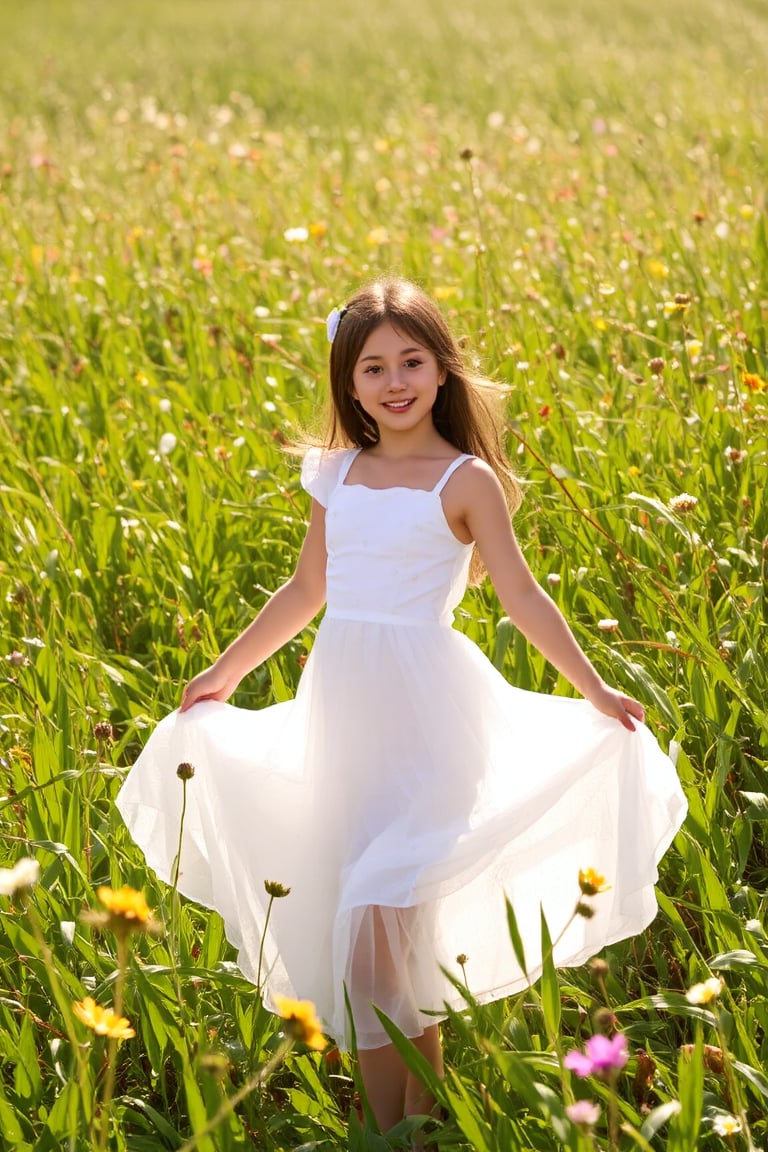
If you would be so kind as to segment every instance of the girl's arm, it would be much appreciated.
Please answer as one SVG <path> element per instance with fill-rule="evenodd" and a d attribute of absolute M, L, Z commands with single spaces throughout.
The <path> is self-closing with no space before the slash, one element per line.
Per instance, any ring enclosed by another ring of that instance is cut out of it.
<path fill-rule="evenodd" d="M 225 650 L 211 667 L 191 680 L 184 690 L 180 711 L 185 711 L 200 700 L 227 700 L 245 675 L 264 661 L 305 627 L 318 613 L 325 601 L 325 583 L 327 558 L 325 542 L 325 508 L 313 499 L 310 522 L 293 575 L 270 598 L 255 619 L 235 641 Z"/>
<path fill-rule="evenodd" d="M 502 488 L 492 470 L 482 462 L 475 460 L 458 471 L 456 479 L 461 476 L 462 484 L 457 486 L 455 508 L 463 510 L 462 520 L 475 542 L 504 609 L 513 623 L 561 674 L 601 712 L 616 717 L 628 730 L 634 730 L 633 718 L 643 721 L 644 713 L 641 704 L 606 685 L 581 649 L 558 607 L 534 579 L 515 538 Z"/>

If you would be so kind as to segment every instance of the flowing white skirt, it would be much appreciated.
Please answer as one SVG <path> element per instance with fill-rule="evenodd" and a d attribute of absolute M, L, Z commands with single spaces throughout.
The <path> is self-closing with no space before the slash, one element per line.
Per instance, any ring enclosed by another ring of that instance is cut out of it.
<path fill-rule="evenodd" d="M 376 1004 L 411 1038 L 463 1001 L 441 967 L 461 977 L 457 955 L 466 954 L 466 983 L 481 1003 L 518 991 L 540 972 L 540 905 L 555 940 L 558 966 L 579 965 L 608 944 L 640 932 L 655 916 L 657 865 L 684 818 L 687 807 L 673 765 L 644 726 L 631 734 L 584 701 L 525 692 L 510 686 L 472 642 L 450 627 L 324 619 L 294 700 L 253 712 L 209 701 L 160 722 L 118 795 L 118 807 L 153 871 L 169 881 L 178 844 L 183 789 L 175 769 L 186 760 L 196 769 L 188 788 L 179 884 L 182 894 L 221 913 L 244 975 L 255 982 L 269 896 L 263 882 L 278 881 L 292 890 L 271 909 L 261 973 L 267 1004 L 275 993 L 313 1000 L 329 1032 L 344 1047 L 350 1042 L 346 987 L 359 1047 L 376 1048 L 389 1039 L 371 1005 Z M 572 919 L 582 868 L 595 868 L 612 887 L 594 898 L 595 917 Z M 509 942 L 503 896 L 512 902 L 524 941 L 528 972 L 521 971 Z"/>

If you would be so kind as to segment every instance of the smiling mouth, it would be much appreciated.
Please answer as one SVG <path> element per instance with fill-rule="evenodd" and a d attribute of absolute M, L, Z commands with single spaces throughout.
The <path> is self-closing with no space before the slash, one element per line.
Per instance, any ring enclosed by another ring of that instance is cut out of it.
<path fill-rule="evenodd" d="M 412 398 L 407 400 L 384 402 L 383 406 L 389 410 L 397 412 L 404 411 L 410 408 L 415 403 L 415 399 Z"/>

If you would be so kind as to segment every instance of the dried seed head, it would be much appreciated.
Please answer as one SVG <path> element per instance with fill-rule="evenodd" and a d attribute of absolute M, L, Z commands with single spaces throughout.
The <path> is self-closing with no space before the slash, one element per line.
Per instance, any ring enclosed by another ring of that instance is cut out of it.
<path fill-rule="evenodd" d="M 177 776 L 180 780 L 185 781 L 189 780 L 195 775 L 195 768 L 190 762 L 182 762 L 178 764 L 176 771 Z"/>
<path fill-rule="evenodd" d="M 277 899 L 285 897 L 289 895 L 291 891 L 291 888 L 285 886 L 279 882 L 273 881 L 264 881 L 264 886 L 266 891 L 272 898 Z"/>

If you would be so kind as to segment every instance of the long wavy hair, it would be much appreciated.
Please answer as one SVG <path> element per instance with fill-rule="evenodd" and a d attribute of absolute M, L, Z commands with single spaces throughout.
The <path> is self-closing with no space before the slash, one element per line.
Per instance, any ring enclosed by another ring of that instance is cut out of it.
<path fill-rule="evenodd" d="M 479 457 L 491 467 L 502 485 L 511 515 L 520 506 L 522 495 L 521 488 L 510 467 L 500 433 L 499 390 L 490 379 L 468 370 L 460 349 L 437 305 L 418 285 L 400 276 L 377 279 L 358 290 L 346 303 L 331 346 L 330 363 L 331 406 L 327 431 L 322 440 L 326 448 L 372 447 L 379 441 L 379 429 L 353 396 L 353 371 L 368 337 L 381 324 L 388 322 L 399 332 L 411 338 L 434 354 L 439 369 L 445 373 L 445 382 L 438 390 L 432 413 L 434 424 L 441 436 L 461 452 Z M 475 551 L 471 573 L 473 584 L 482 577 L 483 567 Z"/>

